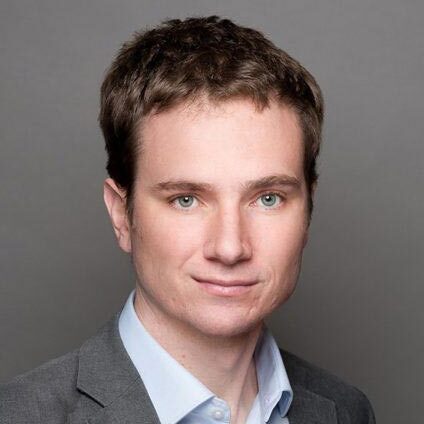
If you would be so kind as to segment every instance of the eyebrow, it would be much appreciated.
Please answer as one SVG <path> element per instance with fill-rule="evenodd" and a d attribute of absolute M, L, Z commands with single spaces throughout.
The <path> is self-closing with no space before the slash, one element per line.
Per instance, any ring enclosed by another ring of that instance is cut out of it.
<path fill-rule="evenodd" d="M 255 190 L 265 188 L 272 186 L 290 186 L 294 188 L 299 188 L 301 184 L 297 178 L 282 174 L 274 175 L 266 176 L 256 180 L 251 180 L 241 184 L 241 188 L 246 191 L 251 190 Z M 206 183 L 194 182 L 187 180 L 167 180 L 156 184 L 152 187 L 153 191 L 177 191 L 212 192 L 213 190 L 213 185 Z"/>

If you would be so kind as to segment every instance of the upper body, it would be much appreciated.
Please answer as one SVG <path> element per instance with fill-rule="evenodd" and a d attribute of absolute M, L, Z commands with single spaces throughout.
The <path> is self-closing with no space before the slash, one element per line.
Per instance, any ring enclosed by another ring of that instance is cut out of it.
<path fill-rule="evenodd" d="M 323 106 L 321 91 L 313 76 L 294 59 L 258 32 L 214 16 L 169 21 L 149 31 L 138 33 L 124 45 L 112 64 L 102 84 L 100 122 L 106 144 L 109 176 L 104 183 L 104 200 L 120 248 L 130 255 L 136 278 L 134 309 L 139 320 L 157 343 L 207 389 L 228 405 L 232 424 L 246 423 L 260 393 L 260 376 L 255 359 L 255 350 L 260 342 L 265 318 L 287 301 L 295 290 L 307 241 L 317 178 L 315 166 L 320 147 Z M 157 418 L 139 374 L 123 348 L 114 321 L 99 335 L 75 352 L 17 380 L 3 390 L 3 407 L 7 415 L 39 412 L 41 422 L 56 421 L 70 413 L 70 422 L 156 422 Z M 285 352 L 283 358 L 293 392 L 293 400 L 288 415 L 289 422 L 356 423 L 371 422 L 372 416 L 368 404 L 360 393 Z"/>
<path fill-rule="evenodd" d="M 119 333 L 119 315 L 116 315 L 93 337 L 84 343 L 81 348 L 49 362 L 0 386 L 0 424 L 119 424 L 157 424 L 166 422 L 160 420 L 145 385 L 125 348 Z M 293 393 L 293 399 L 285 419 L 291 424 L 371 424 L 375 422 L 371 406 L 363 393 L 339 379 L 286 351 L 280 351 Z M 157 384 L 158 388 L 167 382 L 162 381 Z M 172 390 L 176 391 L 180 388 L 172 386 Z M 278 423 L 278 414 L 273 422 Z M 280 422 L 284 423 L 282 416 Z"/>

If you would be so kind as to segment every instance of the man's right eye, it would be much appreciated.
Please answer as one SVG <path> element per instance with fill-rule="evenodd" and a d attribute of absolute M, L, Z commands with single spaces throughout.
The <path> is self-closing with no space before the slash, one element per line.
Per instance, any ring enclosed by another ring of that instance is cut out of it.
<path fill-rule="evenodd" d="M 182 195 L 184 196 L 179 196 L 172 199 L 171 200 L 170 202 L 173 207 L 180 210 L 188 210 L 192 209 L 191 207 L 197 200 L 194 196 L 190 195 Z"/>

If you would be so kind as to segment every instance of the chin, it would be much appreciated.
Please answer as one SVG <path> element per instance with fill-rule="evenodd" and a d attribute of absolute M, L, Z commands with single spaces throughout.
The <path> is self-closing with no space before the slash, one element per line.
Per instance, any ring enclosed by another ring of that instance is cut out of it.
<path fill-rule="evenodd" d="M 214 315 L 216 316 L 203 317 L 199 320 L 196 321 L 195 326 L 199 332 L 208 337 L 215 337 L 230 338 L 239 336 L 251 332 L 259 326 L 261 326 L 263 320 L 259 319 L 246 321 L 245 317 L 237 317 L 233 316 L 227 317 L 220 316 Z"/>

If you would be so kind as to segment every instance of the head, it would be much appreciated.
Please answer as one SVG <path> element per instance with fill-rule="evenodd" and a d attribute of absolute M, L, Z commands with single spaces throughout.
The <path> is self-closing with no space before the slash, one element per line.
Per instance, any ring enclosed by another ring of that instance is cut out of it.
<path fill-rule="evenodd" d="M 105 200 L 121 248 L 131 254 L 137 277 L 137 296 L 143 313 L 166 325 L 178 322 L 181 329 L 189 331 L 195 329 L 206 335 L 232 336 L 248 331 L 290 296 L 296 284 L 313 205 L 313 192 L 317 178 L 315 163 L 319 151 L 323 108 L 320 90 L 312 76 L 297 62 L 256 31 L 216 17 L 169 21 L 152 30 L 139 34 L 123 46 L 108 72 L 102 87 L 100 121 L 106 142 L 109 178 L 105 183 Z"/>
<path fill-rule="evenodd" d="M 213 16 L 204 18 L 191 18 L 184 20 L 170 20 L 151 30 L 134 34 L 133 39 L 124 44 L 107 73 L 101 88 L 101 108 L 99 118 L 108 156 L 107 169 L 110 176 L 125 191 L 128 216 L 132 221 L 134 182 L 137 171 L 137 158 L 141 152 L 143 144 L 138 131 L 145 117 L 171 108 L 181 103 L 192 102 L 205 97 L 212 102 L 217 103 L 236 98 L 250 99 L 259 110 L 267 107 L 271 99 L 290 107 L 296 112 L 302 132 L 304 155 L 303 162 L 304 174 L 308 189 L 308 212 L 311 219 L 313 207 L 313 191 L 317 181 L 316 162 L 320 148 L 323 117 L 323 101 L 321 91 L 313 76 L 298 62 L 254 29 L 239 26 L 229 20 Z"/>

